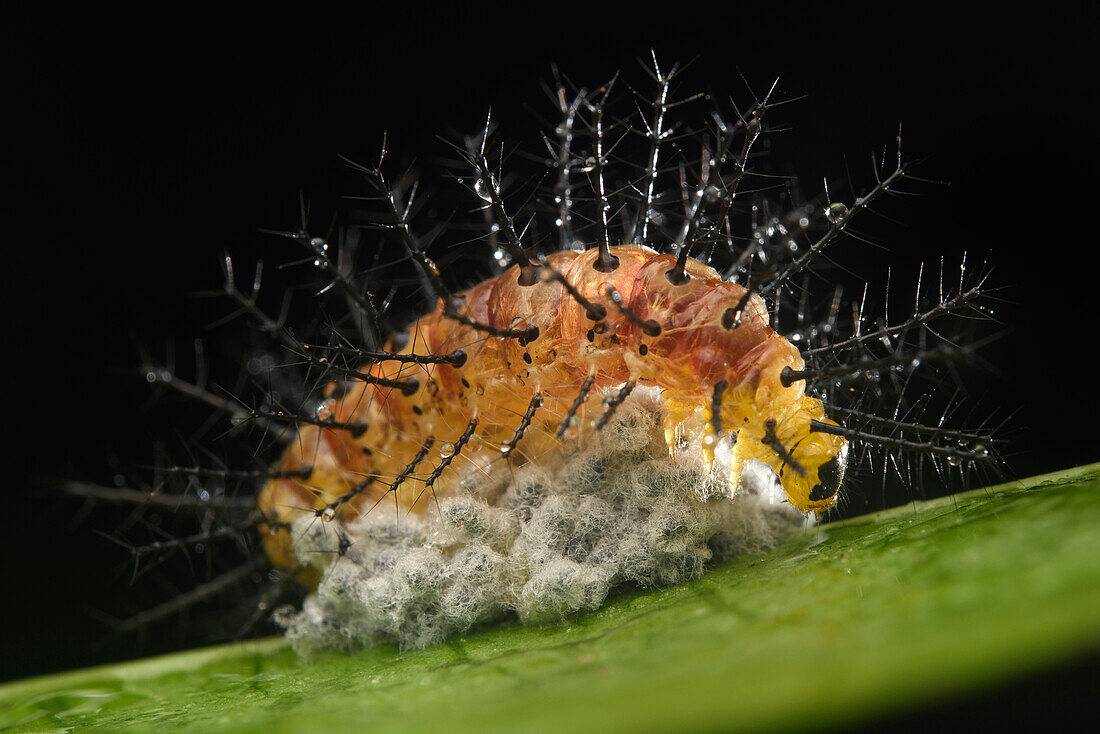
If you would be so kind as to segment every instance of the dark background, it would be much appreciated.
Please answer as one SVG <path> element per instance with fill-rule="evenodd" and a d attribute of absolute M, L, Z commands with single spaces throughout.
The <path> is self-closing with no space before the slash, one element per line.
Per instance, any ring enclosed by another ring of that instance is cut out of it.
<path fill-rule="evenodd" d="M 818 3 L 812 10 L 768 6 L 693 14 L 679 9 L 562 16 L 551 7 L 522 22 L 496 16 L 412 11 L 402 17 L 336 15 L 307 22 L 293 15 L 234 18 L 183 10 L 172 16 L 17 17 L 5 27 L 4 119 L 16 126 L 3 137 L 2 182 L 4 446 L 4 628 L 0 678 L 17 677 L 132 655 L 138 650 L 114 643 L 98 645 L 105 628 L 84 610 L 110 608 L 128 592 L 126 554 L 94 532 L 111 530 L 109 513 L 72 523 L 78 504 L 41 493 L 42 476 L 109 482 L 119 467 L 151 462 L 154 438 L 171 438 L 173 427 L 151 402 L 138 368 L 137 344 L 161 354 L 172 339 L 186 363 L 193 338 L 227 309 L 187 294 L 220 285 L 219 256 L 227 248 L 246 264 L 278 249 L 258 228 L 296 226 L 299 189 L 323 212 L 353 186 L 337 155 L 372 160 L 384 129 L 403 158 L 446 152 L 436 136 L 476 132 L 489 105 L 506 129 L 532 149 L 540 126 L 528 108 L 551 113 L 540 87 L 554 61 L 580 84 L 596 84 L 620 67 L 639 85 L 645 80 L 636 60 L 655 48 L 663 61 L 696 59 L 683 85 L 746 98 L 738 69 L 758 91 L 779 75 L 783 92 L 807 97 L 781 111 L 792 128 L 780 152 L 811 196 L 824 175 L 842 178 L 846 157 L 866 189 L 869 153 L 891 143 L 901 120 L 908 154 L 928 158 L 919 173 L 951 183 L 896 211 L 906 227 L 880 230 L 889 255 L 867 252 L 868 272 L 889 261 L 907 276 L 922 259 L 991 253 L 1007 334 L 984 353 L 997 369 L 978 384 L 982 404 L 1019 411 L 1012 425 L 1009 467 L 1019 477 L 1097 460 L 1085 426 L 1098 394 L 1086 350 L 1096 341 L 1091 291 L 1095 244 L 1094 142 L 1089 112 L 1095 104 L 1095 9 L 1045 4 L 1028 16 L 1000 10 L 963 16 L 952 10 L 871 11 Z M 152 638 L 141 653 L 195 643 L 178 634 Z"/>

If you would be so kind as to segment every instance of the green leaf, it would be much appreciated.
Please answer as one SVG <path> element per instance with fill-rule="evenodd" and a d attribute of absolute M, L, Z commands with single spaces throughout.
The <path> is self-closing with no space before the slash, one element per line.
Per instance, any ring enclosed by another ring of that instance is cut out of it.
<path fill-rule="evenodd" d="M 329 654 L 303 663 L 279 638 L 226 646 L 28 680 L 0 687 L 0 724 L 21 731 L 76 727 L 88 730 L 186 731 L 413 731 L 452 732 L 785 730 L 856 723 L 868 717 L 960 695 L 1100 651 L 1100 468 L 1096 465 L 904 507 L 802 532 L 766 555 L 741 558 L 713 569 L 694 584 L 618 595 L 599 612 L 553 627 L 494 626 L 431 649 L 407 652 L 382 647 L 354 655 Z"/>

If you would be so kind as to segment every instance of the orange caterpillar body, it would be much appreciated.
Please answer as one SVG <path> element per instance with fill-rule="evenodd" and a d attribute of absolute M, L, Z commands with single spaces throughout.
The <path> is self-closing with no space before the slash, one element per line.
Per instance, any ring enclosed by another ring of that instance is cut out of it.
<path fill-rule="evenodd" d="M 805 394 L 804 380 L 784 386 L 780 373 L 805 367 L 798 350 L 770 327 L 765 302 L 696 260 L 687 259 L 687 279 L 675 284 L 668 276 L 677 258 L 638 245 L 611 247 L 619 266 L 607 273 L 596 269 L 598 250 L 564 251 L 543 258 L 537 282 L 523 286 L 518 265 L 462 294 L 464 317 L 499 330 L 538 327 L 538 336 L 531 341 L 493 336 L 448 316 L 441 307 L 410 325 L 402 354 L 445 354 L 461 348 L 467 355 L 466 363 L 424 365 L 387 361 L 372 365 L 370 375 L 381 379 L 416 379 L 420 386 L 413 392 L 357 381 L 341 391 L 330 384 L 322 411 L 335 422 L 367 424 L 362 432 L 304 425 L 276 467 L 285 473 L 312 466 L 310 477 L 270 479 L 259 496 L 259 507 L 269 522 L 264 547 L 275 566 L 301 569 L 291 550 L 289 524 L 305 511 L 327 519 L 355 520 L 392 492 L 400 506 L 418 511 L 427 509 L 426 484 L 439 496 L 451 494 L 470 466 L 452 462 L 461 456 L 479 466 L 502 458 L 520 463 L 554 455 L 563 421 L 573 423 L 570 433 L 584 433 L 606 409 L 586 394 L 625 384 L 659 386 L 668 409 L 664 432 L 671 452 L 679 440 L 700 440 L 707 463 L 713 462 L 716 443 L 727 435 L 734 441 L 729 481 L 736 490 L 745 462 L 753 458 L 771 466 L 779 476 L 790 503 L 805 513 L 832 508 L 844 469 L 845 438 L 811 430 L 811 421 L 827 422 L 821 401 Z M 598 320 L 583 301 L 600 305 Z"/>

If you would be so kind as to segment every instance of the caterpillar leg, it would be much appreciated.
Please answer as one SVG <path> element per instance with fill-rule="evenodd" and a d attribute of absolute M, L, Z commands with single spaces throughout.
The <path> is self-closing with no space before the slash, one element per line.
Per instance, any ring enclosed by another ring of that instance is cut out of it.
<path fill-rule="evenodd" d="M 665 441 L 669 451 L 670 458 L 675 459 L 675 451 L 681 426 L 686 419 L 695 413 L 697 407 L 688 402 L 666 400 L 667 413 L 664 423 L 664 433 Z"/>
<path fill-rule="evenodd" d="M 730 497 L 736 497 L 740 490 L 742 474 L 744 470 L 746 460 L 751 457 L 747 454 L 739 442 L 733 449 L 731 453 L 729 478 L 730 492 Z"/>

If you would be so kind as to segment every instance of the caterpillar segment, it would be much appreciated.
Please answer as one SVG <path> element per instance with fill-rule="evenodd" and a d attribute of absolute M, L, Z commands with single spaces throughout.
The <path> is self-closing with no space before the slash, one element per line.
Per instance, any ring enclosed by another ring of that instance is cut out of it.
<path fill-rule="evenodd" d="M 359 435 L 326 427 L 304 426 L 277 464 L 282 472 L 313 466 L 310 476 L 269 479 L 259 497 L 259 508 L 269 520 L 264 549 L 274 566 L 301 568 L 291 550 L 290 523 L 306 511 L 325 519 L 352 521 L 385 500 L 420 513 L 430 508 L 426 488 L 441 497 L 454 493 L 464 474 L 506 457 L 519 463 L 553 453 L 562 445 L 558 434 L 581 435 L 593 429 L 602 407 L 586 398 L 589 389 L 638 384 L 659 387 L 668 410 L 664 433 L 672 457 L 680 440 L 700 440 L 707 465 L 713 464 L 719 441 L 732 441 L 729 480 L 735 493 L 747 461 L 759 460 L 776 471 L 790 503 L 806 514 L 832 508 L 843 476 L 847 439 L 811 428 L 811 422 L 838 425 L 825 417 L 822 401 L 806 394 L 804 380 L 782 384 L 783 369 L 802 370 L 805 366 L 798 349 L 771 328 L 764 300 L 694 259 L 687 259 L 686 278 L 670 276 L 678 258 L 638 245 L 610 247 L 619 267 L 607 273 L 598 269 L 599 249 L 557 252 L 541 259 L 542 277 L 529 286 L 521 284 L 521 267 L 515 266 L 459 295 L 462 313 L 470 321 L 500 329 L 537 329 L 536 339 L 500 338 L 449 317 L 441 306 L 409 326 L 407 344 L 393 350 L 403 354 L 445 354 L 461 348 L 468 355 L 464 364 L 413 364 L 387 360 L 370 365 L 372 377 L 419 381 L 415 393 L 361 381 L 327 388 L 323 409 L 336 423 L 367 424 Z M 446 472 L 434 471 L 443 461 L 451 465 Z"/>

